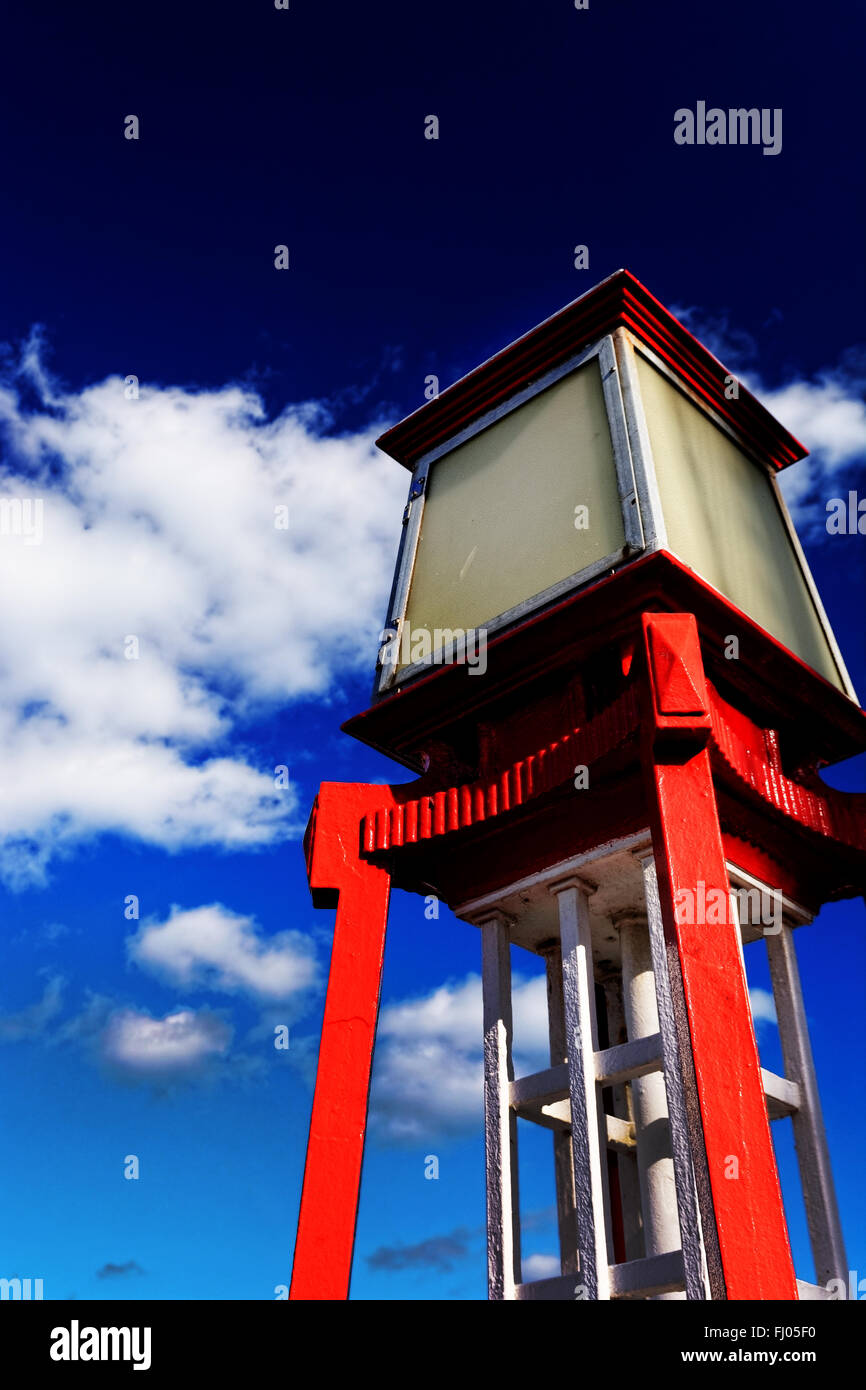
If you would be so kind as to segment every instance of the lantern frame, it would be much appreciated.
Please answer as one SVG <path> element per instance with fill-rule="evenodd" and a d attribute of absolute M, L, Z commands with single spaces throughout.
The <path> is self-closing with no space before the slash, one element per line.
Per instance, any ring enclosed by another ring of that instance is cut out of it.
<path fill-rule="evenodd" d="M 636 362 L 638 353 L 737 447 L 766 478 L 787 539 L 844 693 L 857 704 L 858 699 L 778 484 L 778 468 L 759 453 L 711 404 L 635 333 L 619 325 L 570 356 L 420 456 L 414 463 L 382 639 L 386 654 L 378 659 L 372 699 L 377 700 L 430 672 L 434 666 L 453 664 L 461 655 L 461 638 L 434 650 L 428 658 L 401 665 L 387 634 L 401 634 L 406 619 L 432 468 L 441 460 L 597 357 L 603 401 L 609 430 L 624 537 L 623 546 L 575 571 L 478 625 L 491 636 L 645 555 L 658 550 L 670 550 L 664 512 Z M 712 584 L 697 568 L 693 570 L 705 583 Z"/>

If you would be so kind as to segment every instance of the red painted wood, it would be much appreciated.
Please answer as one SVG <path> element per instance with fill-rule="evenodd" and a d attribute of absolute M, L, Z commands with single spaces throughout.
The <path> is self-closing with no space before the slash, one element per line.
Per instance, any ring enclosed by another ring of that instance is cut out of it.
<path fill-rule="evenodd" d="M 340 1300 L 348 1295 L 390 881 L 384 855 L 402 887 L 456 903 L 653 820 L 663 912 L 682 965 L 728 1297 L 794 1297 L 790 1256 L 734 927 L 678 927 L 672 914 L 678 887 L 727 887 L 712 776 L 716 775 L 733 860 L 808 905 L 851 893 L 863 880 L 864 799 L 823 787 L 813 769 L 829 754 L 835 759 L 864 746 L 864 716 L 845 698 L 752 624 L 749 662 L 712 664 L 734 610 L 668 555 L 658 554 L 490 643 L 488 680 L 467 682 L 458 668 L 442 668 L 352 721 L 351 733 L 373 723 L 373 745 L 444 748 L 446 755 L 418 782 L 392 787 L 322 784 L 307 836 L 309 882 L 317 906 L 338 906 L 333 951 L 290 1297 Z M 599 642 L 630 644 L 639 635 L 641 611 L 693 606 L 700 616 L 703 650 L 725 699 L 705 680 L 694 620 L 666 612 L 649 614 L 659 697 L 640 723 L 647 639 L 637 642 L 641 660 L 613 663 L 624 683 L 590 719 L 573 673 L 593 669 Z M 594 790 L 591 819 L 570 791 L 576 762 L 591 765 Z M 647 788 L 640 786 L 639 733 L 656 733 L 648 753 Z M 723 1176 L 730 1157 L 739 1161 L 738 1180 Z M 792 876 L 772 872 L 778 854 Z M 479 727 L 474 762 L 472 728 Z"/>
<path fill-rule="evenodd" d="M 651 702 L 646 755 L 653 842 L 666 936 L 676 945 L 686 1003 L 705 1148 L 727 1298 L 737 1300 L 797 1299 L 797 1290 L 736 924 L 732 921 L 719 925 L 678 920 L 677 895 L 685 890 L 710 902 L 717 889 L 728 902 L 729 886 L 708 753 L 706 717 L 683 709 L 679 728 L 671 731 L 671 673 L 653 665 L 657 651 L 679 652 L 688 676 L 677 688 L 701 692 L 705 711 L 710 706 L 693 624 L 685 615 L 647 615 L 644 623 Z M 656 719 L 661 689 L 665 695 L 665 716 Z M 689 720 L 695 729 L 692 743 L 688 741 Z"/>
<path fill-rule="evenodd" d="M 348 1297 L 365 1133 L 369 1086 L 378 1008 L 390 885 L 389 872 L 360 858 L 360 825 L 363 815 L 390 808 L 392 797 L 389 787 L 327 783 L 321 785 L 308 835 L 308 873 L 314 900 L 325 904 L 338 894 L 336 919 L 290 1291 L 291 1300 L 340 1300 Z"/>
<path fill-rule="evenodd" d="M 768 751 L 776 731 L 763 730 L 721 698 L 707 681 L 700 697 L 702 708 L 686 709 L 699 703 L 688 672 L 694 666 L 703 673 L 696 625 L 691 614 L 670 614 L 646 631 L 659 684 L 654 706 L 655 727 L 674 741 L 680 729 L 692 743 L 699 728 L 702 740 L 711 742 L 714 763 L 747 797 L 757 799 L 816 835 L 861 850 L 866 842 L 866 798 L 822 785 L 820 792 L 784 775 Z M 497 771 L 494 776 L 444 788 L 420 798 L 393 800 L 390 808 L 364 816 L 361 843 L 368 854 L 409 846 L 419 841 L 453 833 L 513 811 L 529 801 L 570 783 L 577 764 L 590 766 L 627 741 L 638 728 L 640 716 L 636 684 L 632 683 L 605 709 L 578 728 L 563 728 L 554 741 Z M 673 644 L 681 640 L 689 645 L 681 661 Z M 669 713 L 679 701 L 686 714 Z M 411 792 L 411 783 L 400 791 Z"/>

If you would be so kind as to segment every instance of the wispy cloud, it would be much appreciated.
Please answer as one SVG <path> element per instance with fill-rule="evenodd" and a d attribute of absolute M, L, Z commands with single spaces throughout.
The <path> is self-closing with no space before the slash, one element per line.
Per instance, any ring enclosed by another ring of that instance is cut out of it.
<path fill-rule="evenodd" d="M 414 1244 L 381 1246 L 365 1259 L 370 1269 L 384 1271 L 400 1271 L 412 1269 L 425 1269 L 448 1270 L 469 1255 L 471 1242 L 475 1233 L 461 1226 L 448 1234 L 431 1237 Z"/>
<path fill-rule="evenodd" d="M 132 1274 L 141 1275 L 145 1272 L 136 1260 L 130 1260 L 120 1264 L 108 1262 L 96 1272 L 96 1276 L 100 1279 L 124 1277 Z"/>
<path fill-rule="evenodd" d="M 0 1042 L 15 1042 L 44 1037 L 47 1031 L 56 1021 L 62 1010 L 63 1002 L 64 981 L 62 976 L 54 975 L 47 981 L 41 999 L 17 1011 L 0 1014 Z"/>

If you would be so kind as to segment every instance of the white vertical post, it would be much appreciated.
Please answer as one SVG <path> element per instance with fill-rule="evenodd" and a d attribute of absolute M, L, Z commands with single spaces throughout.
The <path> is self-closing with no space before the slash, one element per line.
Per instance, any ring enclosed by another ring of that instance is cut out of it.
<path fill-rule="evenodd" d="M 780 933 L 765 935 L 786 1078 L 796 1082 L 800 1089 L 800 1108 L 791 1116 L 817 1283 L 825 1286 L 832 1278 L 848 1279 L 848 1269 L 832 1174 L 791 926 L 783 924 Z"/>
<path fill-rule="evenodd" d="M 586 1300 L 605 1300 L 610 1298 L 608 1241 L 605 1217 L 606 1211 L 606 1137 L 602 1141 L 595 1072 L 595 1053 L 597 1046 L 592 950 L 587 890 L 580 880 L 573 878 L 551 885 L 551 891 L 557 895 L 562 949 L 563 989 L 567 1042 L 569 1086 L 579 1260 L 578 1283 Z"/>
<path fill-rule="evenodd" d="M 672 995 L 655 863 L 652 850 L 636 854 L 642 868 L 650 950 L 655 984 L 659 1031 L 662 1045 L 663 1073 L 670 1132 L 686 1295 L 687 1300 L 706 1300 L 708 1280 L 682 1067 L 682 1062 Z"/>
<path fill-rule="evenodd" d="M 680 1249 L 680 1236 L 674 1172 L 664 1075 L 659 1071 L 631 1080 L 645 1254 L 648 1257 Z M 618 922 L 622 951 L 622 974 L 623 1002 L 629 1041 L 659 1033 L 659 1018 L 651 956 L 647 918 L 642 913 Z M 684 1291 L 654 1295 L 661 1300 L 679 1300 L 685 1298 Z"/>
<path fill-rule="evenodd" d="M 513 1079 L 512 1040 L 513 1035 L 511 985 L 510 945 L 507 919 L 499 911 L 479 920 L 482 937 L 482 974 L 484 1053 L 484 1090 L 489 1296 L 490 1300 L 514 1300 L 516 1283 L 521 1282 L 517 1156 L 517 1117 L 510 1104 L 510 1084 Z"/>
<path fill-rule="evenodd" d="M 552 1132 L 561 1273 L 565 1275 L 577 1272 L 577 1233 L 572 1145 L 571 1136 L 566 1130 L 556 1130 Z M 567 1062 L 567 1036 L 564 1007 L 561 946 L 554 942 L 545 952 L 547 979 L 548 1016 L 551 1066 L 557 1066 Z"/>
<path fill-rule="evenodd" d="M 618 1151 L 616 1157 L 620 1194 L 626 1262 L 641 1258 L 645 1254 L 642 1227 L 640 1187 L 636 1151 Z M 607 977 L 603 982 L 610 1046 L 628 1041 L 622 998 L 622 975 L 621 970 Z M 622 1082 L 611 1087 L 614 1115 L 633 1124 L 635 1119 L 631 1093 L 627 1082 Z"/>

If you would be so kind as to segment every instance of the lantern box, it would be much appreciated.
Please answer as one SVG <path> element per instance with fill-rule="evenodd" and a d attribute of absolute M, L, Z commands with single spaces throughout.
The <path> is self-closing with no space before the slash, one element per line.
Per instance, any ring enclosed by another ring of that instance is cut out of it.
<path fill-rule="evenodd" d="M 775 477 L 807 452 L 717 359 L 627 271 L 621 269 L 385 433 L 377 444 L 413 473 L 374 692 L 380 698 L 438 665 L 464 660 L 479 642 L 656 550 L 672 554 L 837 689 L 856 699 Z"/>

